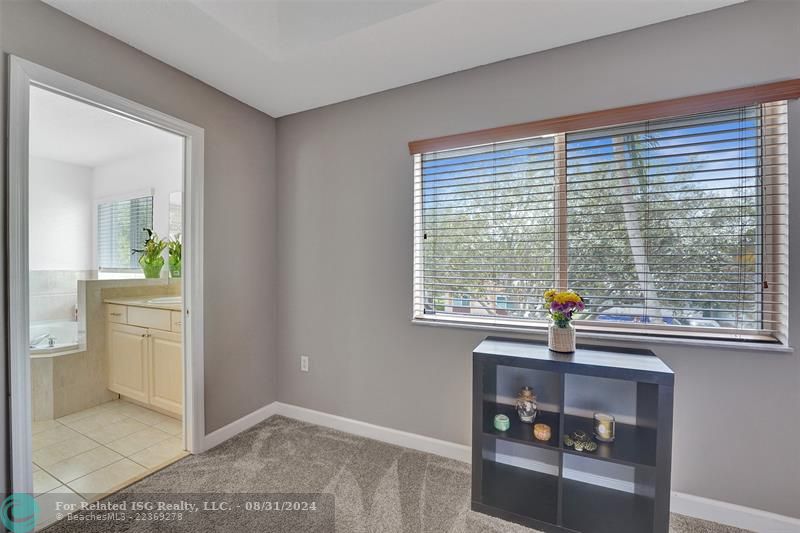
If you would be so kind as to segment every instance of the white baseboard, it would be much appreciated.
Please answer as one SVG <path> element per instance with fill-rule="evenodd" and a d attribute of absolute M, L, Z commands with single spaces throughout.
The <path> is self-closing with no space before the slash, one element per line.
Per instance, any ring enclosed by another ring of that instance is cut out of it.
<path fill-rule="evenodd" d="M 274 402 L 207 435 L 204 440 L 204 449 L 209 449 L 266 419 L 275 414 L 365 437 L 465 462 L 471 462 L 471 448 L 464 445 L 385 427 L 280 402 Z M 673 491 L 671 495 L 671 512 L 762 533 L 800 533 L 800 519 L 780 515 L 756 509 Z M 588 479 L 585 474 L 581 480 L 605 482 L 606 478 Z M 616 489 L 623 490 L 627 488 L 621 485 Z"/>
<path fill-rule="evenodd" d="M 278 402 L 273 402 L 227 425 L 212 432 L 204 437 L 202 448 L 204 452 L 218 445 L 244 431 L 263 421 L 277 413 Z"/>
<path fill-rule="evenodd" d="M 309 409 L 288 404 L 277 402 L 277 413 L 292 418 L 356 435 L 381 441 L 465 462 L 471 462 L 471 447 L 377 425 Z"/>
<path fill-rule="evenodd" d="M 800 533 L 800 519 L 789 517 L 730 503 L 673 491 L 671 495 L 671 512 L 762 533 Z"/>

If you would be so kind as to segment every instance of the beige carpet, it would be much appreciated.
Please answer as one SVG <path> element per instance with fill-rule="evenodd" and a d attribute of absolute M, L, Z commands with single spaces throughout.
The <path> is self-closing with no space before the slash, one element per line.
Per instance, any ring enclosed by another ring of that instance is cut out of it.
<path fill-rule="evenodd" d="M 470 465 L 452 460 L 371 440 L 278 416 L 277 415 L 202 455 L 190 456 L 158 472 L 110 498 L 113 503 L 133 498 L 158 499 L 157 493 L 327 493 L 331 504 L 335 501 L 335 531 L 340 532 L 527 532 L 531 530 L 471 511 L 469 502 L 470 488 Z M 315 522 L 299 523 L 296 515 L 273 513 L 268 522 L 259 523 L 253 514 L 195 513 L 189 521 L 165 523 L 149 521 L 58 523 L 48 528 L 48 532 L 75 531 L 227 531 L 238 532 L 261 531 L 291 532 L 296 531 L 334 531 L 331 515 L 318 514 Z M 671 533 L 733 533 L 741 530 L 674 515 L 671 524 Z"/>

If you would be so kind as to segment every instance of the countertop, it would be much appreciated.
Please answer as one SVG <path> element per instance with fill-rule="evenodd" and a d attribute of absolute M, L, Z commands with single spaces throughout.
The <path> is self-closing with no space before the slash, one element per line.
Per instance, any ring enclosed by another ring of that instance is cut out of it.
<path fill-rule="evenodd" d="M 104 299 L 104 303 L 123 305 L 130 306 L 178 311 L 182 311 L 182 303 L 175 303 L 153 302 L 153 299 L 172 297 L 165 294 L 165 296 L 151 296 L 129 297 L 121 297 Z"/>

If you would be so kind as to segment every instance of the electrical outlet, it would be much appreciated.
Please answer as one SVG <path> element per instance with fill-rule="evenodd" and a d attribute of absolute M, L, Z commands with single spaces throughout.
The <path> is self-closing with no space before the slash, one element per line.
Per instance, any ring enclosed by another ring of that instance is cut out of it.
<path fill-rule="evenodd" d="M 309 370 L 309 357 L 305 355 L 301 355 L 300 360 L 300 370 L 303 372 L 308 372 Z"/>

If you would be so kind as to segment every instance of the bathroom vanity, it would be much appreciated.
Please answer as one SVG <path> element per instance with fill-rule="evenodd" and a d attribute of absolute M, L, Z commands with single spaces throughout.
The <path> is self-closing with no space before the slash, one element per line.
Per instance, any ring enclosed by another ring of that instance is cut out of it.
<path fill-rule="evenodd" d="M 114 298 L 105 300 L 105 314 L 107 331 L 108 389 L 138 403 L 169 414 L 181 415 L 183 410 L 183 383 L 182 308 L 179 297 L 141 297 L 137 298 Z"/>

